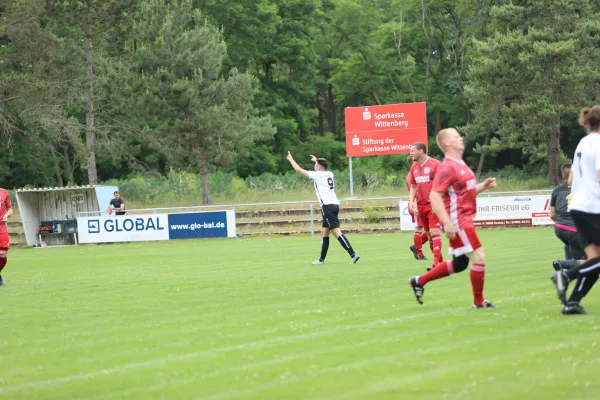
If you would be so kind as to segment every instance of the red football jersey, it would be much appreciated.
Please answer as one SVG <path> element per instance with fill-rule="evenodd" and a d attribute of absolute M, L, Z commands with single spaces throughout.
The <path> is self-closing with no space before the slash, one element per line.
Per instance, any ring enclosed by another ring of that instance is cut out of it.
<path fill-rule="evenodd" d="M 472 170 L 462 160 L 446 157 L 442 162 L 434 181 L 433 186 L 434 191 L 443 193 L 446 209 L 455 228 L 461 229 L 466 225 L 471 225 L 477 213 L 476 196 L 476 177 Z"/>
<path fill-rule="evenodd" d="M 12 208 L 12 206 L 9 194 L 7 190 L 3 189 L 0 188 L 0 221 L 4 216 L 7 211 L 7 209 Z M 0 233 L 4 233 L 7 232 L 7 227 L 6 223 L 2 222 L 0 222 Z"/>
<path fill-rule="evenodd" d="M 435 177 L 441 164 L 439 160 L 429 157 L 422 165 L 415 161 L 412 165 L 408 177 L 409 184 L 416 184 L 416 198 L 417 204 L 429 204 L 430 202 L 429 197 Z"/>

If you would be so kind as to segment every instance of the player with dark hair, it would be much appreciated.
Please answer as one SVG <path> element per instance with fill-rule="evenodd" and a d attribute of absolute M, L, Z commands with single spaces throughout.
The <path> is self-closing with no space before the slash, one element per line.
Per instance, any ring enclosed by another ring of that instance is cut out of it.
<path fill-rule="evenodd" d="M 329 236 L 332 232 L 341 245 L 350 254 L 350 263 L 356 263 L 361 257 L 354 251 L 348 240 L 341 230 L 338 216 L 340 203 L 335 193 L 334 174 L 328 170 L 328 161 L 323 158 L 317 158 L 311 154 L 311 160 L 314 164 L 314 171 L 307 171 L 301 168 L 295 161 L 289 151 L 287 158 L 295 171 L 313 180 L 316 193 L 320 203 L 323 217 L 322 232 L 322 246 L 320 258 L 312 264 L 324 264 L 325 259 L 329 248 Z"/>
<path fill-rule="evenodd" d="M 0 273 L 1 273 L 7 264 L 8 260 L 7 255 L 10 248 L 10 240 L 7 227 L 7 220 L 13 215 L 14 211 L 8 191 L 0 187 Z M 0 276 L 0 286 L 5 286 L 5 283 L 1 275 Z"/>
<path fill-rule="evenodd" d="M 120 197 L 120 193 L 117 191 L 114 192 L 114 197 L 110 202 L 107 210 L 108 214 L 112 214 L 113 210 L 116 211 L 116 215 L 119 216 L 124 215 L 126 214 L 125 209 L 125 204 L 124 200 Z"/>
<path fill-rule="evenodd" d="M 430 242 L 430 247 L 434 256 L 433 266 L 443 261 L 442 252 L 442 246 L 440 226 L 440 221 L 433 211 L 430 200 L 430 194 L 433 182 L 439 167 L 441 163 L 437 160 L 428 156 L 426 144 L 422 142 L 415 142 L 411 149 L 411 155 L 415 161 L 412 165 L 408 176 L 408 180 L 410 185 L 410 194 L 409 205 L 417 215 L 419 225 L 423 227 L 424 231 L 428 234 Z M 421 250 L 419 257 L 423 254 Z M 418 239 L 415 233 L 415 239 Z"/>
<path fill-rule="evenodd" d="M 585 128 L 588 133 L 578 144 L 568 182 L 571 186 L 571 194 L 570 211 L 588 260 L 582 264 L 574 267 L 565 272 L 559 271 L 555 272 L 552 279 L 556 287 L 558 296 L 564 306 L 562 310 L 562 314 L 585 314 L 583 307 L 579 304 L 582 299 L 591 289 L 597 280 L 600 273 L 600 104 L 590 108 L 583 108 L 578 123 Z M 569 282 L 577 279 L 577 283 L 570 298 L 565 300 Z"/>
<path fill-rule="evenodd" d="M 485 271 L 485 254 L 476 232 L 473 221 L 477 213 L 476 195 L 487 189 L 496 188 L 496 178 L 489 178 L 483 183 L 477 184 L 475 175 L 462 159 L 464 151 L 464 140 L 455 129 L 449 128 L 440 131 L 437 136 L 438 145 L 444 153 L 445 157 L 436 175 L 430 197 L 433 210 L 443 224 L 445 234 L 450 240 L 449 249 L 454 259 L 439 263 L 431 270 L 420 276 L 413 277 L 408 281 L 418 302 L 423 305 L 424 286 L 430 282 L 466 270 L 471 261 L 470 275 L 474 299 L 472 308 L 496 308 L 492 303 L 484 299 L 483 295 Z"/>
<path fill-rule="evenodd" d="M 422 247 L 429 239 L 428 235 L 420 224 L 419 220 L 415 214 L 415 212 L 409 202 L 408 211 L 411 216 L 412 222 L 414 227 L 413 244 L 409 248 L 413 255 L 416 260 L 427 260 L 422 251 Z M 411 185 L 409 181 L 410 170 L 405 180 L 406 182 L 407 188 L 410 194 Z M 410 155 L 407 160 L 410 168 L 414 164 L 414 159 Z"/>

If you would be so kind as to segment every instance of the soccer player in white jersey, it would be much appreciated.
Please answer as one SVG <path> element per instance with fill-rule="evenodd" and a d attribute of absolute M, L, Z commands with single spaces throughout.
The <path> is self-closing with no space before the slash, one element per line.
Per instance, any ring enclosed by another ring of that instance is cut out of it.
<path fill-rule="evenodd" d="M 559 298 L 564 306 L 562 310 L 562 314 L 583 314 L 587 313 L 579 303 L 598 279 L 600 272 L 600 104 L 590 108 L 583 109 L 579 118 L 579 124 L 585 128 L 588 133 L 578 144 L 569 178 L 569 184 L 571 184 L 571 193 L 570 212 L 577 229 L 588 260 L 584 263 L 565 272 L 556 272 L 553 277 Z M 571 280 L 577 280 L 577 284 L 567 303 L 566 296 L 568 285 Z"/>
<path fill-rule="evenodd" d="M 322 246 L 320 258 L 312 264 L 324 264 L 325 259 L 329 248 L 329 236 L 332 232 L 342 246 L 348 253 L 351 259 L 351 263 L 355 263 L 361 258 L 353 249 L 348 240 L 342 232 L 340 228 L 340 224 L 338 216 L 340 203 L 335 193 L 334 174 L 328 170 L 328 161 L 323 158 L 317 158 L 311 154 L 311 160 L 314 164 L 314 171 L 307 171 L 301 168 L 295 161 L 289 151 L 286 159 L 288 159 L 295 171 L 313 180 L 316 193 L 320 203 L 323 217 L 322 232 Z"/>

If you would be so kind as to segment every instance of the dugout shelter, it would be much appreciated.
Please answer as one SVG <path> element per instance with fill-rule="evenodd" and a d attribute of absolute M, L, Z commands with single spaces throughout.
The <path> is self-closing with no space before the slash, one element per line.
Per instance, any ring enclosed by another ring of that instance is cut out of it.
<path fill-rule="evenodd" d="M 75 186 L 65 187 L 20 189 L 16 191 L 17 204 L 20 212 L 27 244 L 28 246 L 37 247 L 73 245 L 78 244 L 77 233 L 77 224 L 76 219 L 79 212 L 95 212 L 99 215 L 108 215 L 105 210 L 118 187 L 114 186 L 90 185 L 88 186 Z"/>

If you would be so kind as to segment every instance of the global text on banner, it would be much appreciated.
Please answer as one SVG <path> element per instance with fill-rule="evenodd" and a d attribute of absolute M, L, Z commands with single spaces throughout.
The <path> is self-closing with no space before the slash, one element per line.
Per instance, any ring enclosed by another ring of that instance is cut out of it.
<path fill-rule="evenodd" d="M 77 219 L 79 240 L 80 243 L 103 243 L 170 240 L 177 239 L 232 237 L 236 237 L 236 229 L 235 214 L 233 210 L 225 211 L 200 212 L 192 213 L 135 215 L 102 217 L 86 217 Z"/>
<path fill-rule="evenodd" d="M 148 215 L 114 216 L 110 217 L 91 217 L 77 218 L 78 232 L 78 239 L 80 243 L 102 243 L 169 240 L 168 221 L 167 214 L 150 214 Z"/>

